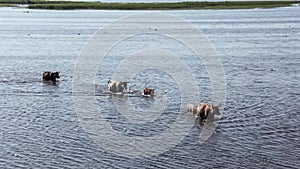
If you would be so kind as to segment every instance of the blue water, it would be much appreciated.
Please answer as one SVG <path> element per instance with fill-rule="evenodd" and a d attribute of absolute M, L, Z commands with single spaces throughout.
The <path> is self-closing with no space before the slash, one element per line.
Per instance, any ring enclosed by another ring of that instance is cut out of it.
<path fill-rule="evenodd" d="M 79 122 L 75 111 L 72 96 L 72 84 L 74 67 L 83 47 L 97 30 L 123 16 L 144 11 L 101 11 L 89 10 L 59 11 L 0 8 L 0 144 L 0 168 L 299 168 L 299 138 L 300 66 L 300 18 L 299 7 L 289 7 L 287 8 L 239 10 L 168 11 L 168 13 L 181 17 L 199 27 L 213 43 L 223 63 L 227 87 L 227 92 L 223 115 L 215 132 L 209 140 L 202 144 L 198 141 L 203 125 L 196 121 L 194 126 L 184 139 L 174 147 L 163 153 L 148 158 L 130 158 L 106 151 L 91 140 Z M 112 100 L 119 98 L 101 93 L 96 96 L 97 104 L 101 105 L 114 130 L 121 132 L 126 131 L 130 134 L 148 137 L 165 130 L 175 117 L 163 115 L 153 124 L 135 126 L 125 122 L 107 109 Z M 131 82 L 131 88 L 138 90 L 146 84 L 153 84 L 149 87 L 163 88 L 167 92 L 166 97 L 175 104 L 169 106 L 169 113 L 178 111 L 178 97 L 171 97 L 178 94 L 178 87 L 174 84 L 174 79 L 167 74 L 153 70 L 138 74 Z M 137 97 L 130 98 L 120 97 L 119 103 L 132 102 L 137 110 L 146 108 L 160 99 L 153 100 Z M 59 71 L 62 77 L 56 84 L 44 83 L 40 77 L 43 70 Z M 105 74 L 97 71 L 96 89 L 104 91 L 110 71 L 105 69 Z M 202 73 L 194 75 L 202 84 L 204 89 L 210 89 L 208 74 L 199 67 L 194 68 Z M 111 59 L 111 64 L 118 62 L 118 58 Z M 146 83 L 149 73 L 152 81 Z M 209 101 L 208 98 L 201 97 L 201 101 Z M 157 143 L 163 145 L 163 141 Z"/>

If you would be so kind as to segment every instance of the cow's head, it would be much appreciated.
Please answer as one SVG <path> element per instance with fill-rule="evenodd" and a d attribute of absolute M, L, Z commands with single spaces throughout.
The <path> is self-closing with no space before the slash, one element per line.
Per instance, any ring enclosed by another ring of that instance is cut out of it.
<path fill-rule="evenodd" d="M 123 84 L 124 89 L 128 90 L 127 89 L 127 83 L 129 82 L 121 82 L 122 86 Z"/>
<path fill-rule="evenodd" d="M 149 94 L 154 95 L 154 90 L 156 89 L 151 89 L 151 93 Z"/>
<path fill-rule="evenodd" d="M 53 72 L 53 73 L 55 77 L 56 78 L 60 78 L 59 73 L 60 72 Z"/>
<path fill-rule="evenodd" d="M 221 104 L 217 106 L 212 105 L 212 113 L 215 115 L 221 115 L 219 111 L 219 107 L 221 106 Z"/>
<path fill-rule="evenodd" d="M 55 79 L 61 77 L 59 76 L 59 72 L 51 72 L 50 75 L 50 79 L 53 80 L 57 80 Z"/>

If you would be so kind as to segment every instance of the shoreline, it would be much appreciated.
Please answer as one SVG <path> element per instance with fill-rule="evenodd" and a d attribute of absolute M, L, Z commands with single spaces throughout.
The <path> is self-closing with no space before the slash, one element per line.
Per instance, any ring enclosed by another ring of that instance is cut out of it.
<path fill-rule="evenodd" d="M 197 10 L 216 9 L 214 10 L 221 9 L 243 9 L 266 8 L 272 8 L 281 7 L 296 6 L 293 4 L 299 4 L 300 1 L 234 1 L 212 2 L 178 2 L 156 3 L 117 3 L 95 2 L 91 2 L 69 1 L 58 1 L 36 0 L 0 0 L 0 7 L 12 7 L 25 6 L 29 9 L 36 9 L 59 10 L 70 10 L 81 9 L 104 10 Z"/>

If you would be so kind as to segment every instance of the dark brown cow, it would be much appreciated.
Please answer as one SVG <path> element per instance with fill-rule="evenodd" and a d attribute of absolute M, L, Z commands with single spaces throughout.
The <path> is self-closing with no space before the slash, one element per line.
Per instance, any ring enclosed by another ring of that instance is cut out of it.
<path fill-rule="evenodd" d="M 144 95 L 148 95 L 153 96 L 154 94 L 154 89 L 146 88 L 144 88 Z"/>
<path fill-rule="evenodd" d="M 48 81 L 56 81 L 56 78 L 60 78 L 59 73 L 60 72 L 56 72 L 44 71 L 43 74 L 43 80 Z"/>

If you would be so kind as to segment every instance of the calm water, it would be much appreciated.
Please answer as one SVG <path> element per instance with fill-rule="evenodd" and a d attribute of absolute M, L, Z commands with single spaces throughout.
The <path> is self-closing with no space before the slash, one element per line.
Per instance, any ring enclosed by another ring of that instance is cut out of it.
<path fill-rule="evenodd" d="M 85 44 L 98 29 L 120 17 L 139 12 L 123 11 L 62 11 L 32 10 L 22 9 L 0 8 L 0 144 L 0 168 L 86 168 L 229 168 L 299 168 L 300 150 L 299 140 L 300 76 L 300 7 L 293 8 L 203 11 L 173 11 L 169 13 L 183 18 L 201 28 L 214 44 L 224 66 L 227 85 L 227 98 L 222 118 L 216 131 L 208 141 L 202 144 L 198 143 L 198 137 L 202 126 L 197 121 L 191 131 L 179 144 L 168 151 L 152 157 L 135 159 L 127 158 L 107 152 L 92 141 L 81 127 L 76 115 L 72 98 L 72 77 L 76 60 Z M 120 131 L 126 130 L 135 135 L 148 136 L 154 135 L 164 129 L 172 120 L 173 116 L 161 116 L 154 124 L 135 126 L 125 122 L 109 112 L 109 105 L 118 98 L 99 93 L 96 100 L 102 108 L 114 129 Z M 131 89 L 141 89 L 146 83 L 151 84 L 162 91 L 168 91 L 166 97 L 169 103 L 174 103 L 169 106 L 168 113 L 176 112 L 178 108 L 178 87 L 170 76 L 156 70 L 148 70 L 137 75 L 131 84 Z M 42 82 L 40 73 L 45 70 L 55 70 L 61 72 L 61 80 L 55 85 Z M 209 78 L 202 66 L 194 68 L 201 73 L 195 75 L 202 85 L 198 84 L 200 88 L 209 90 Z M 111 72 L 107 70 L 97 72 L 96 89 L 103 90 Z M 129 102 L 135 102 L 136 109 L 143 109 L 160 100 L 150 100 L 133 97 Z M 209 101 L 205 93 L 200 99 L 204 101 Z M 150 74 L 151 82 L 146 82 L 146 74 Z M 113 64 L 119 61 L 116 57 L 109 61 Z M 119 100 L 122 104 L 127 102 L 126 97 Z"/>

